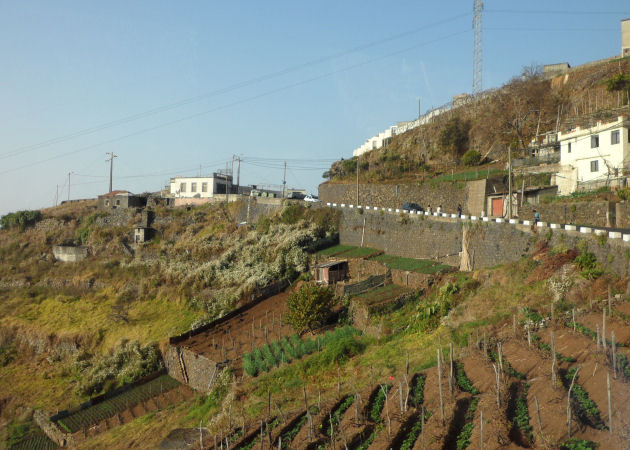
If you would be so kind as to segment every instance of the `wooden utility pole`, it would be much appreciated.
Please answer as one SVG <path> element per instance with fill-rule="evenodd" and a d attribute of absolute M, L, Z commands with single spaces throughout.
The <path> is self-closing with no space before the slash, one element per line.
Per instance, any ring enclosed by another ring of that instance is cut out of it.
<path fill-rule="evenodd" d="M 282 194 L 283 198 L 286 198 L 286 160 L 284 163 L 283 186 L 283 190 Z"/>

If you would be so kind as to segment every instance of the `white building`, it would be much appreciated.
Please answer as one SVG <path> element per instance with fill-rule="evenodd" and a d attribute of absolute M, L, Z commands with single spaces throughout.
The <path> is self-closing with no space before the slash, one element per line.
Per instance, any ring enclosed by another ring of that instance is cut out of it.
<path fill-rule="evenodd" d="M 229 187 L 231 195 L 233 192 L 232 176 L 214 172 L 212 176 L 186 177 L 175 177 L 170 179 L 170 194 L 176 198 L 211 198 L 218 194 L 225 195 Z"/>
<path fill-rule="evenodd" d="M 625 182 L 625 170 L 630 169 L 630 135 L 628 131 L 630 122 L 627 117 L 621 116 L 616 121 L 607 123 L 598 122 L 596 126 L 583 129 L 579 127 L 566 133 L 558 132 L 558 139 L 560 146 L 560 171 L 555 176 L 555 182 L 558 186 L 558 194 L 567 195 L 578 190 L 591 190 L 598 187 L 618 185 Z"/>

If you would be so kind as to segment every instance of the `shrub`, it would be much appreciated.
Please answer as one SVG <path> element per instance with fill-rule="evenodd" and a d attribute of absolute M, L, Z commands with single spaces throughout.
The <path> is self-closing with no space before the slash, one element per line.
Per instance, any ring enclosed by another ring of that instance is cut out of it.
<path fill-rule="evenodd" d="M 583 248 L 574 261 L 575 263 L 581 271 L 582 276 L 587 279 L 595 279 L 602 275 L 603 271 L 601 267 L 594 254 Z"/>
<path fill-rule="evenodd" d="M 252 358 L 252 355 L 249 353 L 245 353 L 243 356 L 243 369 L 249 376 L 253 377 L 257 376 L 258 372 L 258 369 L 255 362 Z"/>
<path fill-rule="evenodd" d="M 33 225 L 41 220 L 42 220 L 42 213 L 38 210 L 25 210 L 21 211 L 18 211 L 14 213 L 10 213 L 5 215 L 0 218 L 0 225 L 2 229 L 18 228 L 21 232 L 27 227 Z"/>
<path fill-rule="evenodd" d="M 284 319 L 286 323 L 292 327 L 298 333 L 302 333 L 308 330 L 312 331 L 316 328 L 324 324 L 330 313 L 337 301 L 331 288 L 320 286 L 313 284 L 305 284 L 296 292 L 291 294 L 287 300 L 287 312 Z"/>
<path fill-rule="evenodd" d="M 477 151 L 471 149 L 471 150 L 466 151 L 462 158 L 462 164 L 469 166 L 477 165 L 480 162 L 481 158 L 481 153 Z"/>
<path fill-rule="evenodd" d="M 79 359 L 75 364 L 84 374 L 77 389 L 80 394 L 92 396 L 134 381 L 162 368 L 163 366 L 160 354 L 157 348 L 150 344 L 143 347 L 137 342 L 131 342 L 123 340 L 110 355 L 88 359 Z"/>

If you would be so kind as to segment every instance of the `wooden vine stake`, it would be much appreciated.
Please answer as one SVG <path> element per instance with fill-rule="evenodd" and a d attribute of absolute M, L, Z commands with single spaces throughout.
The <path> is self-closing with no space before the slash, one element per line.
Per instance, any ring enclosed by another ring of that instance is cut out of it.
<path fill-rule="evenodd" d="M 453 393 L 453 344 L 451 341 L 449 346 L 450 352 L 450 363 L 449 382 L 449 390 L 452 397 Z"/>
<path fill-rule="evenodd" d="M 556 389 L 557 379 L 557 364 L 555 346 L 555 339 L 554 332 L 550 330 L 551 340 L 551 345 L 552 361 L 551 374 L 552 386 L 554 390 Z"/>
<path fill-rule="evenodd" d="M 479 413 L 479 448 L 481 448 L 481 450 L 483 450 L 483 410 L 480 410 Z"/>
<path fill-rule="evenodd" d="M 617 378 L 616 371 L 616 344 L 615 333 L 613 329 L 611 333 L 612 347 L 612 358 L 613 376 L 615 380 Z"/>
<path fill-rule="evenodd" d="M 496 388 L 496 394 L 497 406 L 500 407 L 500 388 L 499 373 L 499 369 L 496 364 L 493 363 L 492 365 L 495 372 Z"/>
<path fill-rule="evenodd" d="M 531 334 L 529 325 L 528 323 L 527 330 L 527 334 L 528 348 L 532 349 L 531 348 Z"/>
<path fill-rule="evenodd" d="M 387 420 L 388 428 L 388 435 L 391 439 L 391 421 L 389 407 L 389 403 L 387 397 L 387 393 L 385 390 L 383 385 L 381 385 L 381 389 L 385 397 L 385 404 Z"/>
<path fill-rule="evenodd" d="M 610 376 L 608 372 L 607 373 L 607 393 L 608 403 L 609 425 L 609 431 L 611 435 L 613 432 L 613 427 L 612 418 L 613 414 L 611 402 L 611 393 L 610 380 Z"/>
<path fill-rule="evenodd" d="M 440 354 L 440 350 L 438 347 L 437 352 L 437 356 L 438 366 L 437 370 L 438 374 L 438 379 L 439 397 L 440 407 L 441 419 L 443 425 L 444 423 L 444 408 L 442 392 L 441 371 Z"/>
<path fill-rule="evenodd" d="M 606 353 L 606 346 L 607 348 L 606 341 L 606 311 L 604 308 L 602 318 L 602 346 L 604 353 L 605 355 Z"/>
<path fill-rule="evenodd" d="M 544 444 L 544 438 L 542 426 L 542 422 L 540 412 L 539 403 L 537 398 L 536 396 L 534 397 L 537 414 L 537 420 L 539 428 L 540 435 L 543 442 Z"/>
<path fill-rule="evenodd" d="M 572 319 L 573 331 L 575 334 L 576 330 L 576 326 L 575 313 L 575 308 L 573 308 L 572 311 Z"/>
<path fill-rule="evenodd" d="M 601 341 L 600 336 L 600 328 L 598 323 L 596 326 L 596 352 L 599 353 L 600 349 L 600 345 Z"/>

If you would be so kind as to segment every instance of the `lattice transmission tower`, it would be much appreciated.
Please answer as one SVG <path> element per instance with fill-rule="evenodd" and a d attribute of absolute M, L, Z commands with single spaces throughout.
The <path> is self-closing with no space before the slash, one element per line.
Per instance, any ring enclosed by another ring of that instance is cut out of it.
<path fill-rule="evenodd" d="M 483 0 L 474 0 L 473 19 L 474 39 L 473 62 L 473 88 L 472 86 L 473 95 L 479 94 L 482 90 L 483 58 L 482 35 L 482 20 Z"/>

